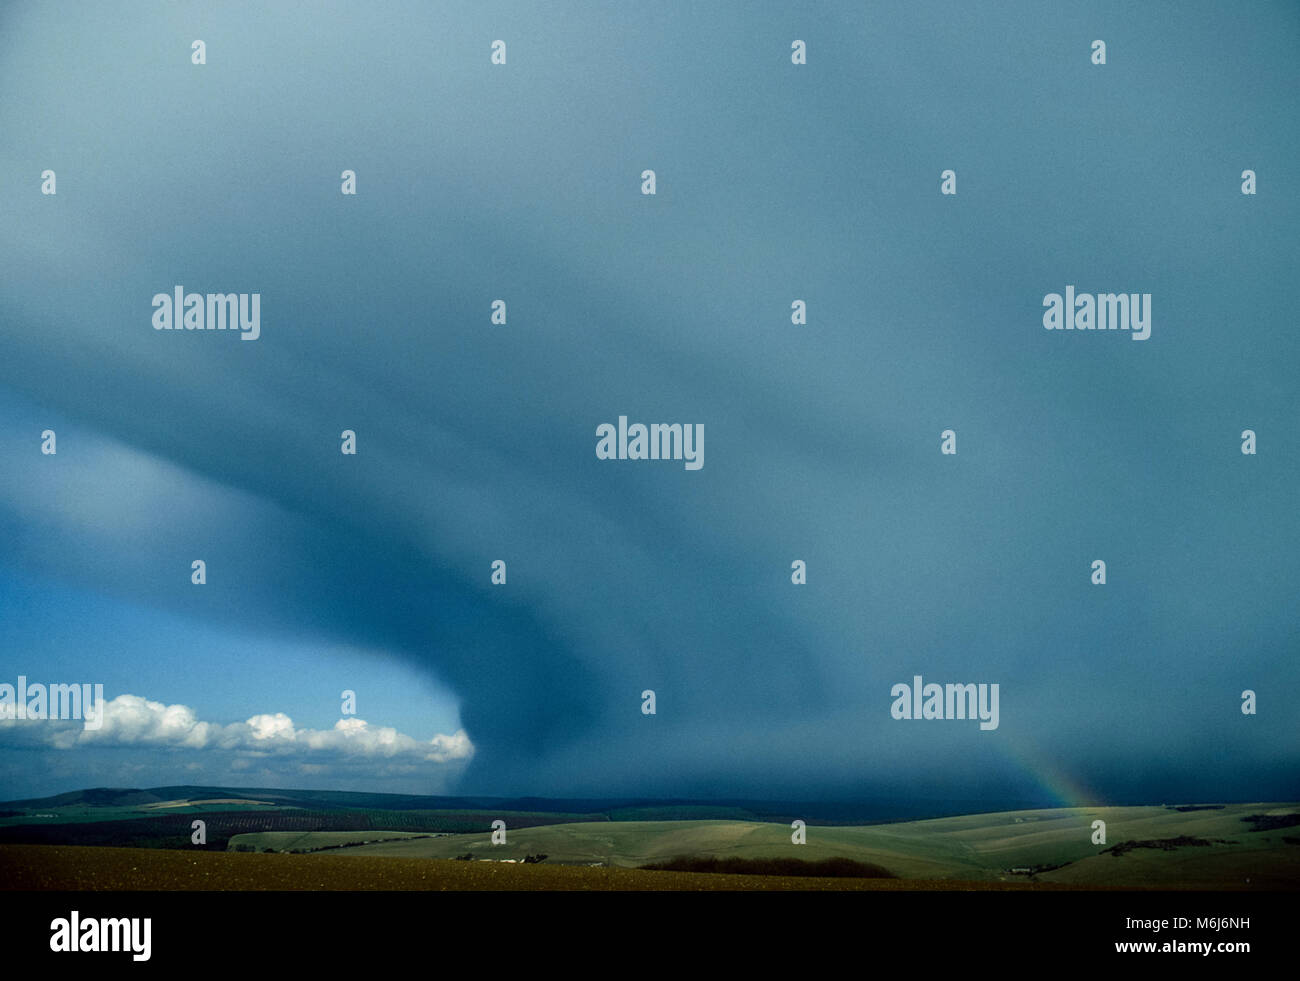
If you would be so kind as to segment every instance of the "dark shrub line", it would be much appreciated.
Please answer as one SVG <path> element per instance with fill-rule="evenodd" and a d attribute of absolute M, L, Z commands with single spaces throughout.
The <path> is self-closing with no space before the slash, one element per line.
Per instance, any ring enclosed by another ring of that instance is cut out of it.
<path fill-rule="evenodd" d="M 813 861 L 794 858 L 724 858 L 693 856 L 680 856 L 671 860 L 640 866 L 646 870 L 804 877 L 822 877 L 897 878 L 894 874 L 881 866 L 845 858 L 836 857 Z"/>

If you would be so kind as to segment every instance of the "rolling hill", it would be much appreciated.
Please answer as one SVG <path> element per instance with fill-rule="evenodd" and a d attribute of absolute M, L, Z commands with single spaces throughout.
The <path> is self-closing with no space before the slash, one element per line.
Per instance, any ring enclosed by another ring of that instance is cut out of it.
<path fill-rule="evenodd" d="M 1191 810 L 1165 806 L 1074 808 L 1006 812 L 867 826 L 808 826 L 806 845 L 793 845 L 788 825 L 748 821 L 582 822 L 508 829 L 506 844 L 492 845 L 488 831 L 432 837 L 373 835 L 390 839 L 349 846 L 347 834 L 264 833 L 234 836 L 230 849 L 310 851 L 327 846 L 335 856 L 446 859 L 467 855 L 479 860 L 521 860 L 528 855 L 545 854 L 547 863 L 634 868 L 683 856 L 759 858 L 790 857 L 812 860 L 841 857 L 881 866 L 903 879 L 1002 882 L 1032 880 L 1090 887 L 1234 888 L 1238 887 L 1295 888 L 1300 885 L 1300 832 L 1287 827 L 1289 821 L 1300 821 L 1300 804 L 1232 804 Z M 1106 821 L 1106 844 L 1092 844 L 1092 821 Z"/>

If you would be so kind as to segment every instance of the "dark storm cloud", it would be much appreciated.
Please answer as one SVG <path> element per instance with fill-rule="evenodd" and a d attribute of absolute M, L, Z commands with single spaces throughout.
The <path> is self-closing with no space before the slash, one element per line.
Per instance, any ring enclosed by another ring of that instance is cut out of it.
<path fill-rule="evenodd" d="M 1087 39 L 1037 25 L 1008 43 L 1002 22 L 948 22 L 905 8 L 815 15 L 617 12 L 596 4 L 563 23 L 524 5 L 505 18 L 414 6 L 358 25 L 343 13 L 167 10 L 68 26 L 34 8 L 14 17 L 3 47 L 5 204 L 2 383 L 12 390 L 0 524 L 19 563 L 139 601 L 286 636 L 341 637 L 401 650 L 455 689 L 476 754 L 465 787 L 495 793 L 854 793 L 895 787 L 930 796 L 1033 789 L 1022 747 L 1112 797 L 1157 785 L 1208 797 L 1293 790 L 1296 621 L 1295 457 L 1282 449 L 1296 410 L 1294 337 L 1271 287 L 1294 267 L 1295 196 L 1254 201 L 1243 219 L 1232 180 L 1245 159 L 1280 168 L 1300 147 L 1281 106 L 1216 133 L 1191 134 L 1167 121 L 1187 107 L 1213 117 L 1254 91 L 1252 68 L 1180 97 L 1148 82 L 1168 60 L 1205 58 L 1204 41 L 1182 29 L 1108 20 L 1141 56 L 1085 80 Z M 1153 338 L 1052 335 L 1040 329 L 1041 296 L 1073 282 L 1155 294 Z M 1004 720 L 996 733 L 889 719 L 889 687 L 918 673 L 935 682 L 1001 682 Z M 260 291 L 262 337 L 152 331 L 149 298 L 178 284 L 195 291 Z M 705 424 L 706 467 L 597 461 L 594 428 L 618 418 Z M 73 494 L 38 494 L 30 402 L 83 426 L 101 474 Z M 114 462 L 115 445 L 175 467 L 137 526 L 114 516 L 141 506 L 140 456 Z M 1277 72 L 1290 52 L 1257 23 L 1248 29 L 1258 70 Z M 1243 725 L 1236 696 L 1250 686 L 1276 707 Z M 1235 437 L 1247 424 L 1268 436 L 1258 459 L 1242 458 Z M 791 37 L 809 37 L 810 65 L 792 77 L 786 52 Z M 208 556 L 211 586 L 196 600 L 185 569 Z M 1087 585 L 1088 562 L 1103 556 L 1112 570 L 1104 591 Z M 510 64 L 494 72 L 486 45 L 508 33 Z M 939 170 L 957 167 L 961 194 L 940 200 Z M 60 173 L 56 199 L 34 193 L 44 166 Z M 659 171 L 656 199 L 636 193 L 642 168 Z M 790 328 L 789 304 L 807 298 L 810 326 Z M 489 561 L 508 560 L 508 586 L 488 586 Z M 958 457 L 938 454 L 940 430 L 959 431 Z M 509 326 L 489 327 L 489 302 L 508 301 Z M 809 586 L 789 585 L 793 558 L 809 561 Z M 355 200 L 337 193 L 344 167 L 359 174 Z M 208 65 L 188 64 L 192 38 L 208 42 Z M 358 432 L 357 457 L 338 454 L 342 429 Z M 658 692 L 659 715 L 639 714 L 644 688 Z"/>

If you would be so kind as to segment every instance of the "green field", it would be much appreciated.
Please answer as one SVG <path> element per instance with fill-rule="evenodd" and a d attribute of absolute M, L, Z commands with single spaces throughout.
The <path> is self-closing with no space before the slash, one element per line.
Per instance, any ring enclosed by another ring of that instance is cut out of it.
<path fill-rule="evenodd" d="M 309 852 L 338 849 L 348 845 L 382 843 L 415 839 L 431 839 L 431 833 L 395 831 L 277 831 L 242 834 L 231 838 L 227 851 L 280 852 Z"/>
<path fill-rule="evenodd" d="M 360 857 L 451 858 L 470 853 L 475 859 L 522 859 L 525 855 L 546 854 L 548 864 L 636 867 L 681 856 L 820 859 L 842 857 L 882 866 L 903 879 L 996 882 L 1036 881 L 1097 888 L 1160 886 L 1175 888 L 1300 888 L 1300 827 L 1286 827 L 1288 816 L 1300 813 L 1299 804 L 1258 803 L 1189 811 L 1160 806 L 1079 808 L 1020 811 L 865 826 L 808 826 L 806 845 L 792 845 L 787 825 L 736 821 L 585 822 L 507 829 L 507 844 L 491 845 L 489 831 L 432 838 L 412 837 L 340 848 L 348 832 L 267 833 L 235 836 L 228 847 L 312 850 L 329 844 L 331 855 Z M 1106 821 L 1106 844 L 1091 844 L 1093 820 Z M 1242 818 L 1266 815 L 1278 826 L 1255 831 L 1257 823 Z M 1125 842 L 1147 843 L 1112 854 L 1109 850 Z M 395 832 L 373 831 L 367 835 L 398 838 Z"/>
<path fill-rule="evenodd" d="M 198 816 L 214 813 L 267 813 L 282 812 L 289 809 L 282 806 L 257 802 L 223 799 L 219 801 L 181 801 L 151 804 L 113 806 L 79 805 L 24 809 L 20 812 L 0 816 L 0 828 L 15 826 L 84 823 L 154 818 L 178 814 L 190 814 Z"/>
<path fill-rule="evenodd" d="M 408 834 L 467 833 L 481 828 L 494 817 L 501 817 L 513 827 L 604 819 L 604 815 L 577 814 L 543 811 L 492 811 L 490 817 L 482 811 L 458 809 L 312 809 L 225 799 L 199 799 L 116 805 L 80 804 L 28 808 L 0 817 L 0 844 L 85 845 L 191 849 L 192 820 L 203 819 L 209 848 L 225 852 L 231 837 L 271 832 L 277 850 L 291 850 L 281 842 L 312 832 L 322 835 L 337 834 L 342 838 L 320 840 L 331 844 L 338 840 L 374 840 Z"/>

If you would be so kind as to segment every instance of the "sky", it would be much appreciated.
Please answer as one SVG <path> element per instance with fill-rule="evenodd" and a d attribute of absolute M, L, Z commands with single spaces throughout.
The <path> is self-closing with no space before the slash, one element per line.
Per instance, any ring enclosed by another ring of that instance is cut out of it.
<path fill-rule="evenodd" d="M 1292 3 L 1166 4 L 622 4 L 565 2 L 384 4 L 6 4 L 0 18 L 0 682 L 102 683 L 109 706 L 105 727 L 0 719 L 0 795 L 16 799 L 84 787 L 189 784 L 537 796 L 1027 799 L 1047 804 L 1300 798 L 1298 358 L 1290 285 L 1297 265 L 1300 7 Z M 151 299 L 175 288 L 261 294 L 260 337 L 153 329 Z M 1043 297 L 1066 289 L 1152 294 L 1151 336 L 1043 330 Z M 705 464 L 598 459 L 596 429 L 619 420 L 703 425 Z M 1000 724 L 892 718 L 892 687 L 924 681 L 1000 685 Z M 807 65 L 791 64 L 792 40 L 807 42 Z M 807 325 L 791 324 L 793 300 L 807 302 Z M 357 454 L 340 453 L 342 430 L 356 432 Z"/>

